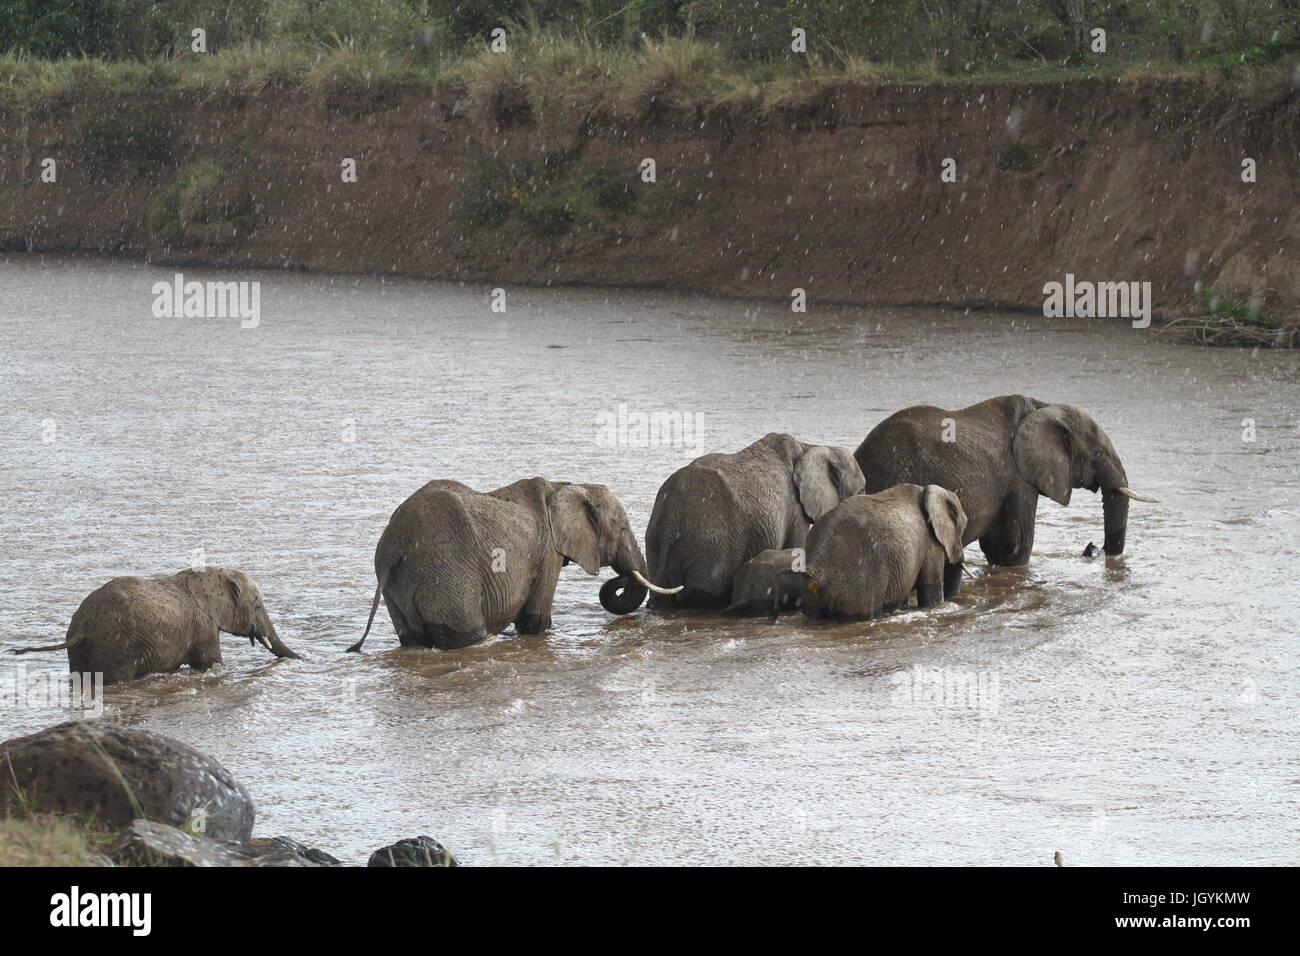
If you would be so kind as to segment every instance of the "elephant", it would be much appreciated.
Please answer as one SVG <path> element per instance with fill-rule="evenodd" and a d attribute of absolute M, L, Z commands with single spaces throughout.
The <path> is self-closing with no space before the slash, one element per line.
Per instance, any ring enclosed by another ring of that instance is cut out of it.
<path fill-rule="evenodd" d="M 348 651 L 359 652 L 372 627 L 381 594 L 401 645 L 451 650 L 470 646 L 514 624 L 519 635 L 539 634 L 551 626 L 552 603 L 560 569 L 573 560 L 592 576 L 608 565 L 619 575 L 601 587 L 601 604 L 612 613 L 626 614 L 638 609 L 649 591 L 661 590 L 647 579 L 646 563 L 621 502 L 603 485 L 554 482 L 536 476 L 484 493 L 454 480 L 434 480 L 421 487 L 393 512 L 375 550 L 375 570 L 378 582 L 364 634 Z"/>
<path fill-rule="evenodd" d="M 773 620 L 783 611 L 795 610 L 800 596 L 798 587 L 790 587 L 785 583 L 788 575 L 805 569 L 806 554 L 803 548 L 765 550 L 742 565 L 733 578 L 730 604 L 722 613 L 753 615 L 765 613 Z"/>
<path fill-rule="evenodd" d="M 743 564 L 763 551 L 804 546 L 809 526 L 844 500 L 865 490 L 863 476 L 847 448 L 807 444 L 788 434 L 772 433 L 732 454 L 710 454 L 699 457 L 669 477 L 658 492 L 645 535 L 647 555 L 653 578 L 661 585 L 683 589 L 675 595 L 655 594 L 650 599 L 653 608 L 723 608 L 729 604 L 734 577 Z"/>
<path fill-rule="evenodd" d="M 797 590 L 804 615 L 814 619 L 859 620 L 876 617 L 907 605 L 914 589 L 918 608 L 937 606 L 945 600 L 945 567 L 962 565 L 962 536 L 968 521 L 957 495 L 935 484 L 923 486 L 907 483 L 876 493 L 853 496 L 814 524 L 807 542 L 806 571 L 785 573 L 778 586 L 785 595 Z"/>
<path fill-rule="evenodd" d="M 242 572 L 215 567 L 152 577 L 117 576 L 90 594 L 74 613 L 63 644 L 14 650 L 17 654 L 67 649 L 71 673 L 102 673 L 105 684 L 134 680 L 151 673 L 175 672 L 184 664 L 199 672 L 221 662 L 220 632 L 248 638 L 251 646 L 259 642 L 278 657 L 295 659 L 300 657 L 281 642 L 269 618 L 257 586 Z"/>
<path fill-rule="evenodd" d="M 1124 468 L 1108 436 L 1088 414 L 1072 406 L 1046 403 L 1023 395 L 1006 395 L 953 411 L 930 406 L 914 406 L 895 413 L 874 427 L 854 453 L 869 492 L 880 492 L 902 483 L 936 484 L 957 494 L 968 518 L 962 544 L 977 540 L 990 566 L 1016 566 L 1028 563 L 1033 543 L 1038 496 L 1043 493 L 1063 506 L 1069 504 L 1072 487 L 1102 492 L 1106 554 L 1119 555 L 1124 551 L 1129 499 L 1155 502 L 1130 490 Z M 945 595 L 951 597 L 960 588 L 960 567 L 951 563 L 945 570 Z"/>

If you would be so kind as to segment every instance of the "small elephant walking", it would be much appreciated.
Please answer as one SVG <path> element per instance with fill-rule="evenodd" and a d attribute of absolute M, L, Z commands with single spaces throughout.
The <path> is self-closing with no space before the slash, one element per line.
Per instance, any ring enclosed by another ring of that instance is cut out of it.
<path fill-rule="evenodd" d="M 71 673 L 102 673 L 106 684 L 132 680 L 153 673 L 177 671 L 184 664 L 201 671 L 221 662 L 220 632 L 249 638 L 250 645 L 259 642 L 281 659 L 300 657 L 280 641 L 255 584 L 243 573 L 218 567 L 147 578 L 127 576 L 114 578 L 90 594 L 74 614 L 63 644 L 14 650 L 14 654 L 67 649 Z"/>
<path fill-rule="evenodd" d="M 848 449 L 832 446 L 809 445 L 788 434 L 772 433 L 733 454 L 709 454 L 698 458 L 669 477 L 659 491 L 646 532 L 647 555 L 654 580 L 680 589 L 681 594 L 651 597 L 651 607 L 723 608 L 729 604 L 734 575 L 748 561 L 764 550 L 802 547 L 812 524 L 844 500 L 865 490 L 863 476 Z"/>
<path fill-rule="evenodd" d="M 872 429 L 855 453 L 869 492 L 879 492 L 901 483 L 935 484 L 955 492 L 968 517 L 962 544 L 977 540 L 990 565 L 1026 565 L 1033 547 L 1038 496 L 1043 493 L 1063 506 L 1069 503 L 1072 487 L 1102 492 L 1106 554 L 1117 555 L 1124 551 L 1129 499 L 1154 502 L 1129 490 L 1124 467 L 1108 436 L 1088 414 L 1071 406 L 1050 404 L 1022 395 L 1007 395 L 952 411 L 930 406 L 915 406 L 895 413 Z M 959 587 L 960 571 L 949 567 L 946 592 L 950 597 Z"/>
<path fill-rule="evenodd" d="M 435 480 L 422 487 L 395 510 L 376 548 L 375 567 L 378 583 L 364 635 L 349 651 L 359 652 L 373 623 L 381 594 L 401 644 L 450 650 L 472 645 L 515 624 L 519 634 L 538 634 L 550 628 L 554 593 L 561 567 L 574 560 L 590 575 L 609 565 L 620 575 L 601 588 L 601 604 L 614 613 L 630 613 L 643 603 L 648 590 L 662 591 L 647 579 L 646 564 L 621 503 L 605 485 L 558 483 L 535 476 L 483 494 L 457 481 Z"/>

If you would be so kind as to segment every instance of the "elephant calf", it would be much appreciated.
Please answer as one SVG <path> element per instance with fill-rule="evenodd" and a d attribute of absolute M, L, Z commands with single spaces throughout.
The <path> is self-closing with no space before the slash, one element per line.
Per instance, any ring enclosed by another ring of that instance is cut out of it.
<path fill-rule="evenodd" d="M 724 608 L 729 602 L 734 578 L 741 566 L 764 550 L 803 547 L 810 526 L 846 498 L 864 491 L 864 477 L 848 449 L 832 446 L 809 445 L 787 434 L 772 433 L 734 454 L 710 454 L 698 458 L 669 477 L 659 491 L 646 531 L 647 558 L 655 581 L 683 590 L 678 596 L 651 597 L 652 607 Z"/>
<path fill-rule="evenodd" d="M 854 496 L 818 521 L 811 530 L 807 544 L 806 571 L 783 573 L 778 584 L 787 601 L 791 592 L 797 592 L 803 612 L 809 617 L 839 620 L 869 619 L 907 605 L 914 589 L 919 608 L 943 603 L 945 567 L 962 564 L 962 538 L 967 518 L 956 495 L 936 485 L 902 484 L 880 493 Z"/>
<path fill-rule="evenodd" d="M 649 589 L 670 594 L 647 581 L 646 564 L 621 503 L 606 486 L 552 482 L 536 476 L 483 494 L 456 481 L 436 480 L 423 486 L 395 510 L 376 547 L 375 566 L 378 583 L 364 635 L 349 651 L 359 652 L 372 626 L 381 594 L 401 644 L 450 650 L 471 645 L 514 624 L 519 634 L 538 634 L 550 627 L 554 592 L 562 566 L 574 560 L 590 575 L 609 565 L 619 574 L 600 590 L 601 604 L 613 613 L 630 613 L 643 602 Z"/>
<path fill-rule="evenodd" d="M 806 551 L 801 548 L 765 550 L 741 566 L 733 580 L 730 604 L 722 613 L 756 615 L 766 612 L 773 620 L 782 612 L 796 609 L 800 596 L 799 587 L 790 587 L 790 582 L 798 580 L 798 572 L 805 570 Z"/>
<path fill-rule="evenodd" d="M 89 595 L 74 614 L 63 644 L 14 650 L 18 653 L 67 649 L 71 672 L 103 674 L 105 684 L 132 680 L 152 673 L 177 671 L 183 664 L 202 671 L 222 661 L 219 633 L 224 632 L 259 642 L 279 658 L 299 658 L 281 642 L 270 621 L 257 586 L 242 572 L 215 568 L 147 578 L 126 576 L 114 578 Z"/>

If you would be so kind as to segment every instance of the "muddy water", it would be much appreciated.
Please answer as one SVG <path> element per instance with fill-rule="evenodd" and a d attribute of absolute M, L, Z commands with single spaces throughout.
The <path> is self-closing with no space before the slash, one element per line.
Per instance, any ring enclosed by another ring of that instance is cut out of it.
<path fill-rule="evenodd" d="M 164 675 L 108 691 L 107 717 L 173 735 L 217 756 L 256 796 L 259 833 L 291 835 L 356 862 L 387 840 L 427 832 L 470 863 L 752 862 L 1046 864 L 1058 848 L 1072 864 L 1297 863 L 1297 557 L 1300 550 L 1300 356 L 1180 347 L 1113 323 L 824 307 L 795 318 L 780 306 L 598 290 L 509 290 L 505 315 L 491 313 L 486 289 L 417 281 L 184 271 L 188 278 L 261 280 L 261 326 L 242 330 L 237 320 L 153 318 L 151 286 L 175 271 L 113 261 L 0 259 L 0 475 L 0 644 L 58 642 L 80 599 L 110 576 L 185 568 L 194 553 L 254 575 L 283 637 L 307 659 L 282 663 L 230 636 L 221 673 Z M 922 401 L 953 407 L 1012 391 L 1087 407 L 1111 434 L 1135 488 L 1162 503 L 1134 506 L 1123 558 L 1085 560 L 1083 545 L 1102 540 L 1100 500 L 1080 491 L 1069 508 L 1040 503 L 1037 551 L 1029 569 L 978 572 L 954 604 L 859 625 L 733 622 L 705 615 L 609 617 L 596 602 L 597 581 L 570 566 L 557 591 L 554 631 L 542 637 L 504 636 L 459 652 L 400 650 L 383 611 L 363 657 L 341 653 L 362 631 L 373 587 L 372 549 L 393 507 L 429 478 L 450 476 L 485 490 L 530 475 L 610 484 L 642 530 L 661 480 L 703 450 L 732 450 L 773 429 L 852 447 L 889 411 Z M 623 403 L 634 411 L 700 413 L 702 448 L 608 446 L 595 420 Z M 53 709 L 0 708 L 0 737 L 34 730 L 69 716 Z M 29 672 L 66 665 L 59 654 L 23 658 Z M 1243 419 L 1254 419 L 1255 442 L 1243 442 Z"/>

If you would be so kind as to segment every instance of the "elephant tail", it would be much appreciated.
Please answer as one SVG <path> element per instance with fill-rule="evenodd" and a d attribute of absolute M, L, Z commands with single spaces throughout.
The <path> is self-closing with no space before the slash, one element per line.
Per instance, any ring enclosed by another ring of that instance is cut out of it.
<path fill-rule="evenodd" d="M 46 652 L 66 649 L 71 645 L 67 640 L 59 644 L 38 647 L 16 648 L 12 650 L 12 654 L 19 655 L 35 652 Z"/>
<path fill-rule="evenodd" d="M 362 637 L 359 641 L 347 649 L 346 653 L 359 653 L 368 635 L 374 620 L 381 594 L 390 574 L 404 559 L 403 557 L 382 572 L 379 578 L 373 599 L 368 621 Z"/>

